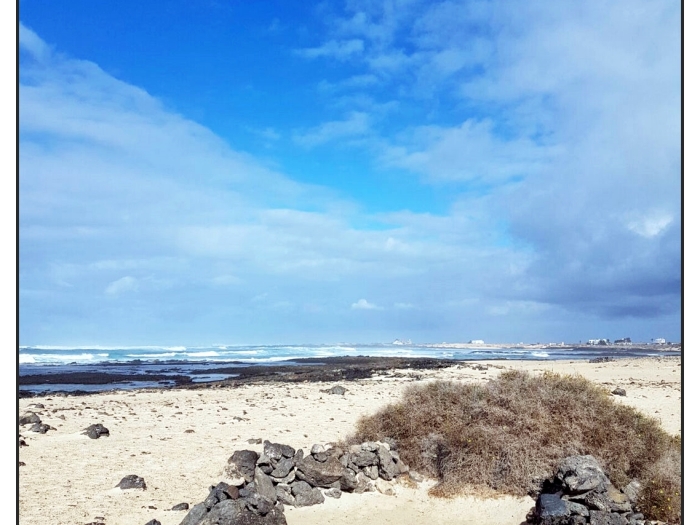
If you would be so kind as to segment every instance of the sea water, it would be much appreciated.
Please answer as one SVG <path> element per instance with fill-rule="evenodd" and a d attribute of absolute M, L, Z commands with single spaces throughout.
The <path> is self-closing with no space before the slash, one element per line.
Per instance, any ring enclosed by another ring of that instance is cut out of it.
<path fill-rule="evenodd" d="M 452 348 L 438 345 L 414 344 L 352 344 L 340 343 L 323 345 L 231 345 L 219 344 L 204 346 L 142 346 L 138 347 L 88 346 L 73 347 L 51 346 L 20 346 L 18 354 L 18 376 L 81 372 L 120 374 L 156 374 L 168 376 L 186 375 L 196 382 L 213 381 L 233 377 L 233 374 L 217 374 L 216 369 L 225 366 L 281 365 L 296 366 L 303 359 L 353 356 L 390 357 L 416 357 L 471 361 L 492 360 L 549 360 L 635 357 L 669 355 L 680 355 L 679 351 L 670 350 L 661 352 L 655 345 L 630 347 L 584 346 L 560 346 L 534 347 L 522 346 Z M 20 390 L 43 391 L 98 391 L 118 388 L 125 389 L 170 386 L 174 381 L 144 381 L 138 380 L 101 385 L 69 384 L 20 384 Z"/>

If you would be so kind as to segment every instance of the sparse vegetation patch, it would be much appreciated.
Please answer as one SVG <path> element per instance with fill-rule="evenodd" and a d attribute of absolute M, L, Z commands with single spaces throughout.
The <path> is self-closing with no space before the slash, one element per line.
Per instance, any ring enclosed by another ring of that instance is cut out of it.
<path fill-rule="evenodd" d="M 356 433 L 347 440 L 356 443 L 388 437 L 395 439 L 402 459 L 413 468 L 440 481 L 432 490 L 434 496 L 448 496 L 461 493 L 468 487 L 487 487 L 502 493 L 517 495 L 533 494 L 539 491 L 544 480 L 550 477 L 559 460 L 571 455 L 592 455 L 597 459 L 614 485 L 622 487 L 635 478 L 643 485 L 639 507 L 647 518 L 679 523 L 681 486 L 680 437 L 667 434 L 656 421 L 627 406 L 615 403 L 606 390 L 579 376 L 563 376 L 551 373 L 535 376 L 519 371 L 507 371 L 486 385 L 441 381 L 407 388 L 402 400 L 358 421 Z"/>

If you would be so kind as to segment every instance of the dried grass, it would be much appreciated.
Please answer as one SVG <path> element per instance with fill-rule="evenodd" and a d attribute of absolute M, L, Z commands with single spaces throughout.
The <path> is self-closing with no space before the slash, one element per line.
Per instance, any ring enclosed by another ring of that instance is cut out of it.
<path fill-rule="evenodd" d="M 349 443 L 391 437 L 396 440 L 402 459 L 413 468 L 440 481 L 431 491 L 436 496 L 450 496 L 462 493 L 467 486 L 480 486 L 513 495 L 534 494 L 540 490 L 542 481 L 550 476 L 560 459 L 573 454 L 591 454 L 597 458 L 614 484 L 621 488 L 634 478 L 644 485 L 639 507 L 647 518 L 680 523 L 680 438 L 668 435 L 656 421 L 629 407 L 614 403 L 606 390 L 579 376 L 563 376 L 551 373 L 535 376 L 520 371 L 509 371 L 485 385 L 440 381 L 407 388 L 402 400 L 358 421 L 355 434 L 347 439 Z"/>

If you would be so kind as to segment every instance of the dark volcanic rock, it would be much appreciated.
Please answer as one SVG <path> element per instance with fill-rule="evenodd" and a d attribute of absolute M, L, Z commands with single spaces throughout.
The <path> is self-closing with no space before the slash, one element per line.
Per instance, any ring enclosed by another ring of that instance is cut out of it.
<path fill-rule="evenodd" d="M 198 525 L 220 525 L 236 523 L 235 521 L 244 509 L 241 501 L 224 500 L 212 508 L 210 512 L 205 515 Z"/>
<path fill-rule="evenodd" d="M 297 472 L 297 477 L 316 487 L 321 487 L 330 488 L 333 483 L 340 480 L 345 474 L 345 469 L 338 459 L 333 458 L 329 458 L 323 463 L 317 461 L 311 456 L 307 456 L 296 464 Z"/>
<path fill-rule="evenodd" d="M 565 502 L 556 494 L 541 494 L 538 498 L 536 505 L 536 513 L 542 525 L 569 525 L 569 521 L 570 511 Z"/>
<path fill-rule="evenodd" d="M 108 429 L 101 424 L 94 424 L 87 427 L 82 434 L 86 435 L 92 439 L 97 439 L 102 436 L 109 436 L 110 434 Z"/>
<path fill-rule="evenodd" d="M 596 459 L 592 456 L 588 455 L 582 456 L 572 456 L 565 459 L 559 465 L 556 476 L 568 493 L 579 494 L 596 489 L 603 491 L 609 483 L 609 481 Z"/>
<path fill-rule="evenodd" d="M 207 509 L 204 503 L 200 503 L 193 506 L 185 517 L 180 523 L 180 525 L 198 525 L 202 519 L 207 513 Z"/>
<path fill-rule="evenodd" d="M 250 450 L 240 450 L 235 452 L 229 459 L 228 464 L 225 469 L 227 475 L 233 478 L 244 478 L 246 482 L 251 482 L 254 477 L 256 465 L 259 456 L 257 452 Z"/>
<path fill-rule="evenodd" d="M 283 478 L 287 476 L 294 467 L 294 458 L 282 458 L 277 464 L 274 469 L 270 474 L 271 477 L 278 478 Z"/>
<path fill-rule="evenodd" d="M 41 423 L 41 420 L 39 416 L 33 412 L 28 412 L 19 418 L 19 425 L 33 424 L 37 423 Z"/>
<path fill-rule="evenodd" d="M 616 387 L 612 392 L 613 395 L 624 396 L 626 396 L 626 391 L 623 389 L 619 387 Z"/>
<path fill-rule="evenodd" d="M 146 489 L 146 484 L 143 478 L 136 475 L 128 475 L 123 478 L 116 487 L 118 487 L 123 490 L 130 489 Z"/>
<path fill-rule="evenodd" d="M 257 514 L 248 510 L 243 510 L 232 522 L 219 522 L 219 525 L 246 525 L 286 525 L 287 522 L 282 509 L 278 507 L 274 507 L 271 511 L 264 515 Z"/>
<path fill-rule="evenodd" d="M 323 503 L 325 499 L 320 489 L 316 487 L 312 487 L 307 483 L 303 481 L 299 481 L 292 483 L 291 488 L 294 499 L 294 505 L 298 507 L 303 506 L 311 506 L 311 505 Z"/>
<path fill-rule="evenodd" d="M 173 511 L 178 511 L 187 510 L 189 509 L 189 505 L 187 502 L 183 502 L 173 506 L 171 509 Z"/>
<path fill-rule="evenodd" d="M 257 493 L 268 500 L 272 503 L 276 503 L 276 492 L 272 480 L 258 467 L 255 472 L 254 479 L 255 487 Z"/>
<path fill-rule="evenodd" d="M 625 517 L 620 514 L 602 511 L 590 510 L 590 525 L 628 525 L 628 521 Z"/>
<path fill-rule="evenodd" d="M 347 391 L 347 389 L 341 386 L 337 385 L 331 388 L 323 390 L 321 390 L 321 392 L 326 393 L 338 395 L 344 395 Z"/>
<path fill-rule="evenodd" d="M 268 457 L 273 460 L 279 460 L 283 458 L 293 458 L 296 451 L 293 447 L 287 445 L 276 443 L 272 443 L 265 439 L 264 444 L 263 453 Z"/>
<path fill-rule="evenodd" d="M 151 520 L 144 525 L 161 525 L 161 522 L 155 519 L 153 519 Z"/>
<path fill-rule="evenodd" d="M 45 434 L 48 430 L 55 430 L 55 429 L 47 424 L 39 423 L 34 423 L 29 429 L 29 431 Z"/>

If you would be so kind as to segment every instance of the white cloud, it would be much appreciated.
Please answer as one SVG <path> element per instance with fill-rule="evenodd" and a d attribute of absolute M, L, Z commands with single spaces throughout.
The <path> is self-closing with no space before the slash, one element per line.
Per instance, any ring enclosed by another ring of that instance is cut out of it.
<path fill-rule="evenodd" d="M 316 48 L 309 48 L 297 50 L 298 54 L 307 58 L 329 57 L 344 60 L 354 55 L 362 53 L 364 49 L 364 42 L 359 39 L 352 39 L 343 41 L 331 40 Z"/>
<path fill-rule="evenodd" d="M 358 137 L 366 134 L 370 131 L 369 117 L 366 113 L 360 112 L 352 112 L 347 119 L 343 120 L 327 122 L 305 132 L 299 132 L 294 135 L 294 141 L 305 147 L 314 147 L 335 140 L 351 137 Z"/>
<path fill-rule="evenodd" d="M 395 308 L 404 310 L 409 309 L 413 309 L 417 307 L 413 304 L 404 302 L 395 302 L 394 305 Z"/>
<path fill-rule="evenodd" d="M 20 48 L 25 50 L 32 54 L 33 58 L 39 62 L 43 62 L 49 59 L 51 54 L 51 50 L 49 46 L 33 31 L 20 22 L 19 25 L 19 42 Z"/>
<path fill-rule="evenodd" d="M 351 305 L 351 309 L 368 310 L 379 310 L 383 309 L 383 308 L 367 301 L 366 299 L 360 299 Z"/>
<path fill-rule="evenodd" d="M 130 276 L 126 276 L 112 282 L 105 288 L 105 294 L 114 296 L 123 294 L 127 292 L 137 291 L 139 289 L 138 282 L 136 279 Z"/>

